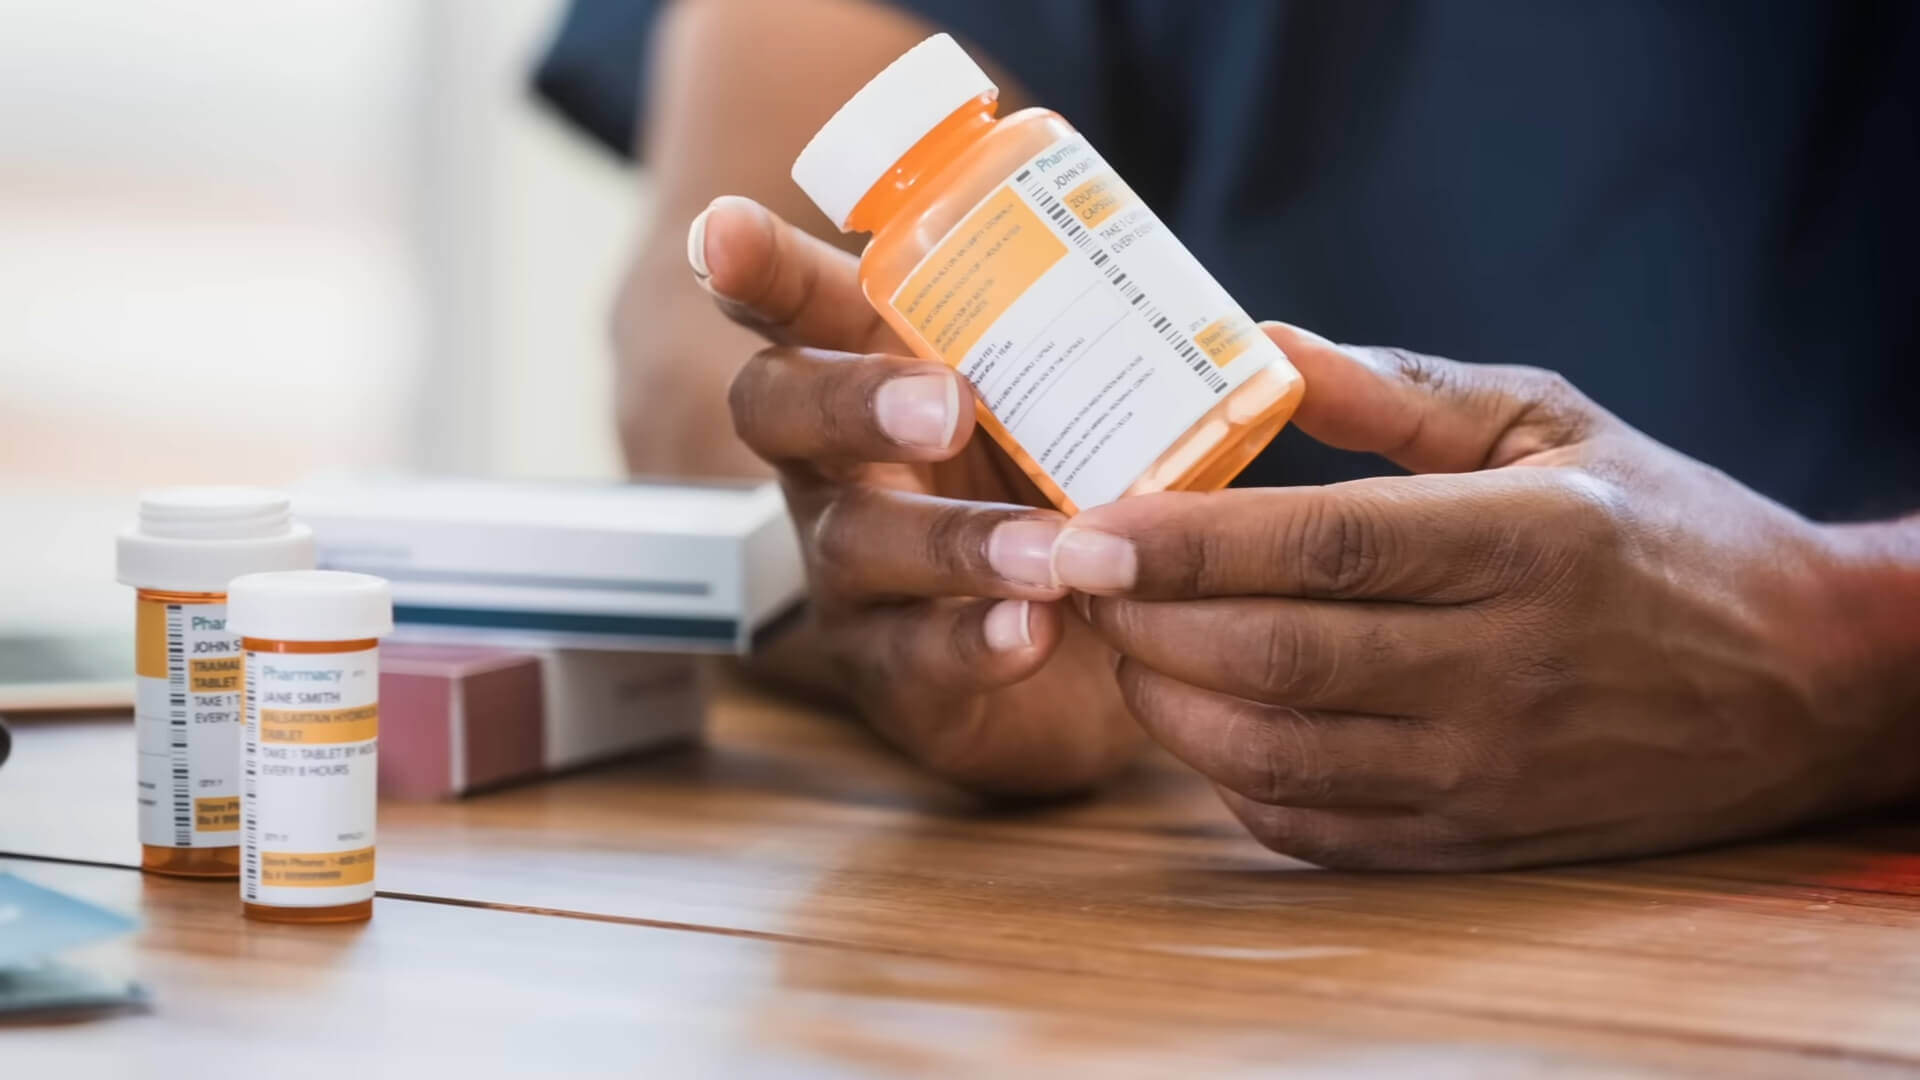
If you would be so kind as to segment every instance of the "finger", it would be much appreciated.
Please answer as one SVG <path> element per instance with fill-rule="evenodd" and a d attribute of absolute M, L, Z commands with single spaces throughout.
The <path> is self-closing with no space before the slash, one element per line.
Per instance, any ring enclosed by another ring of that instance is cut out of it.
<path fill-rule="evenodd" d="M 1155 602 L 1095 597 L 1082 608 L 1087 620 L 1117 652 L 1180 682 L 1257 702 L 1294 707 L 1364 711 L 1396 715 L 1429 715 L 1473 687 L 1488 647 L 1484 617 L 1470 608 L 1261 598 Z"/>
<path fill-rule="evenodd" d="M 941 363 L 889 356 L 859 355 L 792 348 L 771 348 L 754 355 L 735 377 L 728 396 L 736 431 L 750 449 L 774 464 L 810 461 L 925 462 L 950 458 L 970 437 L 974 423 L 973 394 L 963 377 Z"/>
<path fill-rule="evenodd" d="M 1503 865 L 1502 860 L 1460 840 L 1454 830 L 1434 816 L 1414 811 L 1386 809 L 1329 809 L 1268 805 L 1223 788 L 1220 792 L 1223 802 L 1257 840 L 1274 851 L 1324 868 L 1342 870 L 1469 870 Z"/>
<path fill-rule="evenodd" d="M 1306 807 L 1419 807 L 1450 792 L 1464 776 L 1459 752 L 1449 739 L 1419 721 L 1355 713 L 1340 713 L 1262 705 L 1185 684 L 1129 659 L 1121 662 L 1117 672 L 1124 700 L 1148 734 L 1172 753 L 1220 786 L 1262 803 Z"/>
<path fill-rule="evenodd" d="M 1111 678 L 1110 661 L 1085 630 L 1064 618 L 1059 605 L 1013 601 L 936 601 L 858 614 L 847 644 L 864 660 L 863 715 L 874 729 L 931 771 L 974 790 L 1026 797 L 1072 794 L 1109 775 L 1135 752 L 1145 736 L 1129 723 L 1090 722 L 1093 716 L 1059 716 L 1059 724 L 1045 719 L 1060 714 L 1062 685 L 1082 685 L 1095 695 Z M 1033 644 L 1007 652 L 994 647 L 1024 610 Z M 1098 699 L 1074 701 L 1068 708 L 1105 709 Z M 978 625 L 990 651 L 982 654 L 973 628 Z M 1032 678 L 1044 666 L 1047 678 Z"/>
<path fill-rule="evenodd" d="M 1262 326 L 1303 375 L 1309 389 L 1292 422 L 1312 438 L 1339 448 L 1379 454 L 1414 472 L 1461 472 L 1525 463 L 1552 449 L 1572 444 L 1610 417 L 1554 373 L 1532 368 L 1465 364 L 1399 349 L 1337 345 L 1301 328 L 1268 322 Z"/>
<path fill-rule="evenodd" d="M 1062 625 L 1057 605 L 1020 600 L 937 600 L 863 609 L 832 629 L 844 637 L 849 676 L 874 692 L 857 696 L 865 699 L 896 697 L 903 691 L 917 695 L 973 695 L 1009 685 L 1033 675 L 1051 654 L 1061 639 Z M 924 708 L 899 711 L 918 715 L 938 712 Z M 880 727 L 897 722 L 887 717 L 873 718 Z"/>
<path fill-rule="evenodd" d="M 844 675 L 853 685 L 852 699 L 867 703 L 865 719 L 874 730 L 913 758 L 947 771 L 965 771 L 985 734 L 979 728 L 993 717 L 945 706 L 950 701 L 966 701 L 1029 678 L 1047 662 L 1061 640 L 1063 627 L 1056 605 L 1017 600 L 931 601 L 862 610 L 830 631 L 843 636 Z"/>
<path fill-rule="evenodd" d="M 837 485 L 819 507 L 804 537 L 814 588 L 824 594 L 854 598 L 914 596 L 1006 597 L 1045 600 L 1058 599 L 1064 592 L 1049 583 L 1050 551 L 1064 519 L 1057 513 L 1006 504 L 976 503 L 884 488 Z"/>
<path fill-rule="evenodd" d="M 1326 599 L 1375 599 L 1430 603 L 1464 603 L 1493 595 L 1555 535 L 1542 516 L 1555 511 L 1568 483 L 1561 470 L 1501 470 L 1455 476 L 1373 478 L 1322 487 L 1235 490 L 1205 494 L 1167 493 L 1126 499 L 1091 509 L 1070 521 L 1054 552 L 1054 581 L 1091 593 L 1162 599 L 1270 595 Z"/>
<path fill-rule="evenodd" d="M 751 199 L 723 195 L 695 218 L 688 230 L 688 255 L 692 270 L 726 315 L 776 344 L 800 345 L 854 352 L 906 351 L 865 297 L 857 280 L 857 258 L 790 224 Z"/>

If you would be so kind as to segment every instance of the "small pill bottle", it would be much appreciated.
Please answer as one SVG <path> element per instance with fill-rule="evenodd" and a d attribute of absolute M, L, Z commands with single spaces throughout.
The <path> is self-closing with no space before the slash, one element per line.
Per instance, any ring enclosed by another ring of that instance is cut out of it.
<path fill-rule="evenodd" d="M 241 637 L 245 664 L 244 731 L 241 754 L 241 892 L 246 916 L 269 921 L 303 923 L 359 921 L 370 918 L 374 894 L 379 666 L 378 639 L 392 631 L 391 589 L 384 579 L 362 574 L 312 570 L 247 575 L 229 586 L 229 623 Z"/>
<path fill-rule="evenodd" d="M 310 568 L 315 561 L 311 531 L 291 519 L 287 495 L 243 486 L 162 489 L 142 495 L 136 523 L 117 538 L 117 578 L 136 589 L 135 666 L 138 825 L 142 870 L 178 876 L 232 878 L 239 874 L 239 773 L 242 695 L 240 641 L 227 625 L 227 584 L 236 576 L 256 572 Z"/>
<path fill-rule="evenodd" d="M 1135 493 L 1222 488 L 1268 444 L 1290 418 L 1304 391 L 1303 381 L 1282 353 L 1079 133 L 1055 112 L 1034 108 L 997 119 L 997 87 L 952 39 L 942 33 L 917 45 L 876 76 L 835 114 L 802 151 L 791 172 L 796 183 L 843 231 L 872 233 L 858 270 L 865 297 L 915 353 L 957 367 L 977 390 L 979 421 L 1050 500 L 1068 513 Z"/>

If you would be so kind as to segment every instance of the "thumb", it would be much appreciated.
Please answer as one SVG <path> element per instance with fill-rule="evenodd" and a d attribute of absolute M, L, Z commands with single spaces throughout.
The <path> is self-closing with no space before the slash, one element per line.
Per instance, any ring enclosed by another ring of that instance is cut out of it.
<path fill-rule="evenodd" d="M 1606 414 L 1554 373 L 1532 368 L 1466 364 L 1398 349 L 1338 345 L 1307 330 L 1277 322 L 1260 324 L 1301 373 L 1308 389 L 1292 422 L 1308 436 L 1336 448 L 1376 453 L 1415 473 L 1462 472 L 1527 463 L 1533 456 L 1580 442 Z"/>
<path fill-rule="evenodd" d="M 857 277 L 857 258 L 787 222 L 761 204 L 740 196 L 718 197 L 689 224 L 687 246 L 690 268 L 726 316 L 775 343 L 853 352 L 904 351 L 861 292 Z"/>

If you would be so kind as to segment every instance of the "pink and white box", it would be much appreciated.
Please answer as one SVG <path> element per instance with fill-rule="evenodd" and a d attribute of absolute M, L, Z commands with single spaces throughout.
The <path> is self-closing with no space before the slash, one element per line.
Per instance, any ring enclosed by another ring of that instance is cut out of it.
<path fill-rule="evenodd" d="M 526 651 L 476 646 L 402 642 L 382 646 L 379 788 L 383 797 L 407 800 L 443 799 L 650 750 L 698 737 L 705 708 L 704 664 L 696 657 L 621 651 L 562 650 Z"/>

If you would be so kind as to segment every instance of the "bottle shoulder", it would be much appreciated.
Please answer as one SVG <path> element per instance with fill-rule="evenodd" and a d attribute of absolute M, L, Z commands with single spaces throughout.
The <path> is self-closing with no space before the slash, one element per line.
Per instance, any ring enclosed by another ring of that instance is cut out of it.
<path fill-rule="evenodd" d="M 902 281 L 925 255 L 969 212 L 997 190 L 1033 156 L 1076 131 L 1062 116 L 1046 108 L 1025 108 L 1000 119 L 991 130 L 948 165 L 872 237 L 862 257 L 862 277 L 872 294 L 874 287 Z"/>
<path fill-rule="evenodd" d="M 961 155 L 929 185 L 930 192 L 947 189 L 977 194 L 976 202 L 989 194 L 1032 158 L 1048 147 L 1075 133 L 1075 129 L 1058 113 L 1039 107 L 1029 107 L 1001 118 L 986 135 Z M 909 216 L 921 208 L 910 204 L 900 216 Z"/>

